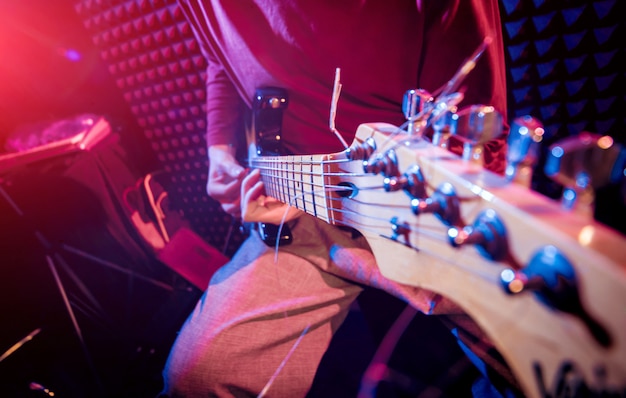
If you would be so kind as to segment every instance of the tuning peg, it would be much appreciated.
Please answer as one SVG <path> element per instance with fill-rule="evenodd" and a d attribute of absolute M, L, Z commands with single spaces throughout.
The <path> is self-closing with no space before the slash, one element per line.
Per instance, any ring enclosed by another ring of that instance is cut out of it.
<path fill-rule="evenodd" d="M 503 130 L 503 117 L 493 106 L 481 105 L 473 105 L 462 109 L 457 112 L 456 122 L 452 132 L 459 140 L 463 142 L 463 159 L 482 162 L 482 145 L 486 142 L 502 134 Z"/>
<path fill-rule="evenodd" d="M 453 186 L 448 183 L 442 183 L 429 198 L 412 198 L 411 203 L 412 211 L 416 216 L 425 213 L 430 213 L 434 214 L 439 218 L 447 225 L 455 226 L 461 224 L 460 208 L 459 199 Z"/>
<path fill-rule="evenodd" d="M 456 109 L 451 110 L 453 111 L 446 112 L 436 119 L 434 119 L 432 125 L 433 133 L 431 141 L 433 145 L 445 148 L 447 147 L 449 137 L 453 132 L 454 127 L 456 123 L 456 119 L 459 115 L 456 115 Z"/>
<path fill-rule="evenodd" d="M 423 174 L 420 167 L 417 165 L 413 165 L 404 173 L 400 176 L 394 177 L 385 177 L 383 182 L 385 190 L 388 192 L 393 192 L 403 189 L 412 198 L 417 198 L 422 199 L 427 197 L 426 188 L 427 185 Z"/>
<path fill-rule="evenodd" d="M 457 106 L 462 100 L 464 96 L 462 93 L 453 93 L 444 98 L 437 99 L 429 121 L 430 121 L 433 132 L 432 139 L 432 144 L 438 146 L 445 148 L 447 147 L 449 136 L 452 134 L 457 122 L 458 115 L 456 113 L 458 109 Z"/>
<path fill-rule="evenodd" d="M 426 120 L 416 120 L 417 116 L 423 112 L 425 104 L 433 101 L 432 95 L 427 91 L 423 89 L 411 89 L 406 91 L 403 97 L 402 107 L 402 111 L 408 123 L 407 130 L 410 135 L 421 133 L 422 128 Z"/>
<path fill-rule="evenodd" d="M 531 258 L 528 264 L 520 270 L 504 269 L 500 275 L 500 281 L 506 293 L 513 295 L 525 292 L 533 292 L 538 299 L 550 308 L 575 315 L 583 322 L 599 344 L 608 348 L 612 343 L 612 338 L 606 329 L 585 310 L 580 298 L 579 287 L 575 271 L 569 259 L 558 249 L 550 244 L 539 249 Z"/>
<path fill-rule="evenodd" d="M 460 229 L 453 227 L 448 230 L 448 237 L 450 242 L 453 247 L 458 247 L 469 244 L 474 244 L 484 257 L 494 261 L 500 261 L 509 257 L 509 252 L 506 229 L 504 223 L 493 209 L 487 209 L 479 214 L 473 225 L 464 227 Z"/>
<path fill-rule="evenodd" d="M 505 174 L 507 179 L 528 187 L 530 187 L 533 169 L 538 159 L 538 154 L 545 130 L 542 123 L 537 119 L 529 115 L 525 115 L 515 119 L 511 125 L 508 138 L 508 150 L 506 155 L 507 163 Z"/>
<path fill-rule="evenodd" d="M 588 212 L 592 212 L 591 208 L 595 199 L 595 190 L 612 182 L 618 182 L 624 177 L 626 161 L 626 151 L 619 145 L 615 143 L 611 137 L 586 132 L 582 132 L 576 136 L 566 138 L 552 145 L 549 150 L 544 168 L 545 174 L 556 182 L 564 186 L 562 197 L 562 204 L 567 209 L 573 209 L 579 202 Z"/>
<path fill-rule="evenodd" d="M 370 158 L 376 150 L 376 141 L 371 137 L 369 137 L 360 143 L 355 142 L 345 151 L 346 157 L 350 160 L 365 160 Z"/>
<path fill-rule="evenodd" d="M 400 175 L 400 172 L 398 168 L 398 160 L 395 151 L 392 149 L 382 153 L 380 153 L 363 161 L 363 170 L 367 173 L 381 174 L 386 177 L 396 177 Z"/>

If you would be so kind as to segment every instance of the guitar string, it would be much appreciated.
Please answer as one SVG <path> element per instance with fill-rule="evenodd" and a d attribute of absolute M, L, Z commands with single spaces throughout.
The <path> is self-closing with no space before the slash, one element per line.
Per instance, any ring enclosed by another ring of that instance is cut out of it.
<path fill-rule="evenodd" d="M 311 188 L 315 187 L 316 189 L 309 192 L 296 195 L 289 200 L 290 206 L 300 208 L 295 204 L 300 199 L 305 206 L 307 204 L 314 208 L 315 202 L 306 199 L 307 195 L 320 198 L 323 204 L 325 200 L 334 201 L 341 201 L 343 198 L 333 198 L 326 195 L 320 195 L 328 193 L 340 191 L 344 192 L 350 188 L 346 186 L 327 186 L 317 183 L 307 183 L 302 184 L 307 185 Z M 311 175 L 315 176 L 321 174 L 299 170 L 298 172 L 290 171 L 276 167 L 261 167 L 261 172 L 274 171 L 289 175 Z M 348 159 L 338 159 L 330 161 L 315 161 L 311 160 L 302 163 L 310 165 L 323 165 L 331 163 L 338 163 L 353 162 Z M 331 172 L 323 175 L 326 176 L 337 176 L 350 177 L 371 176 L 371 174 L 359 173 Z M 420 236 L 427 237 L 426 231 L 423 226 L 419 227 L 412 225 L 408 225 L 410 232 L 416 233 Z M 265 175 L 271 178 L 279 178 L 284 182 L 288 183 L 303 182 L 289 177 L 285 178 L 284 175 L 279 176 L 271 175 Z M 377 184 L 377 186 L 355 188 L 358 190 L 379 190 L 385 188 Z M 465 197 L 459 197 L 459 201 L 471 201 L 476 199 L 476 195 Z M 478 275 L 492 282 L 493 276 Z M 345 210 L 333 209 L 333 211 L 348 214 Z M 275 162 L 268 161 L 263 163 L 275 164 Z M 430 239 L 436 239 L 436 236 L 430 235 Z M 439 242 L 446 241 L 442 237 Z M 476 273 L 471 268 L 467 270 Z M 376 219 L 370 216 L 366 216 L 372 219 Z M 427 184 L 430 189 L 434 188 Z M 295 186 L 293 192 L 297 191 Z M 388 221 L 386 218 L 381 221 Z M 384 206 L 389 208 L 389 205 Z M 409 209 L 406 206 L 405 210 Z M 431 253 L 432 257 L 435 254 Z M 289 196 L 290 192 L 286 194 Z M 357 214 L 353 212 L 352 215 Z M 353 197 L 351 200 L 355 200 Z M 402 208 L 401 204 L 399 207 Z"/>
<path fill-rule="evenodd" d="M 289 164 L 308 165 L 319 166 L 327 164 L 336 164 L 350 162 L 355 161 L 350 159 L 334 159 L 324 160 L 320 159 L 316 160 L 312 159 L 309 160 L 297 159 L 299 156 L 288 155 L 286 156 L 279 156 L 256 158 L 252 158 L 248 161 L 254 166 L 257 164 L 275 164 L 277 161 L 283 164 Z"/>
<path fill-rule="evenodd" d="M 366 177 L 371 177 L 376 175 L 372 173 L 342 172 L 320 172 L 292 171 L 281 168 L 263 167 L 257 169 L 261 171 L 263 176 L 272 179 L 278 179 L 282 182 L 295 183 L 300 183 L 306 186 L 323 189 L 325 187 L 330 187 L 342 191 L 350 190 L 350 186 L 334 185 L 329 185 L 313 182 L 313 183 L 302 181 L 304 180 L 291 177 L 289 175 L 296 176 L 294 175 L 310 176 L 323 178 L 328 177 L 347 177 L 351 178 Z M 469 196 L 457 196 L 460 201 L 474 201 L 478 195 L 474 194 Z M 384 189 L 384 186 L 373 186 L 369 187 L 356 187 L 357 191 L 372 189 Z M 427 188 L 433 191 L 437 188 L 433 185 L 425 182 Z M 279 172 L 282 174 L 287 174 L 287 176 L 273 174 L 267 172 Z"/>
<path fill-rule="evenodd" d="M 276 379 L 295 350 L 300 344 L 305 335 L 307 334 L 312 324 L 308 324 L 303 330 L 286 355 L 276 369 L 264 387 L 261 391 L 257 396 L 257 398 L 263 398 Z"/>
<path fill-rule="evenodd" d="M 290 177 L 296 175 L 318 177 L 322 178 L 329 177 L 345 177 L 349 178 L 368 177 L 375 176 L 371 173 L 339 172 L 330 172 L 326 173 L 314 172 L 289 171 L 281 168 L 261 167 L 262 176 L 268 178 L 281 180 L 281 183 L 290 183 L 294 184 L 292 188 L 296 191 L 301 188 L 294 185 L 300 183 L 305 187 L 322 190 L 326 187 L 343 192 L 350 190 L 350 186 L 344 185 L 328 185 L 316 182 L 306 182 L 301 179 Z M 463 203 L 475 201 L 480 195 L 473 193 L 471 195 L 465 196 L 456 195 L 458 200 Z M 356 187 L 355 190 L 360 191 L 376 189 L 385 189 L 381 186 L 376 185 L 374 186 Z M 425 186 L 432 192 L 437 189 L 434 185 L 425 182 Z M 277 175 L 268 172 L 279 172 L 284 175 Z M 283 176 L 287 173 L 287 177 Z"/>
<path fill-rule="evenodd" d="M 419 232 L 420 237 L 429 238 L 440 243 L 446 243 L 447 240 L 423 226 L 417 227 L 409 225 L 410 232 Z M 402 244 L 402 243 L 388 236 L 382 235 L 375 229 L 366 227 L 365 224 L 358 224 L 360 226 L 350 225 L 360 231 L 367 231 L 390 239 Z M 364 216 L 359 213 L 352 211 L 348 211 L 340 209 L 332 208 L 332 211 L 339 213 L 350 215 L 357 215 Z M 286 208 L 280 223 L 278 233 L 280 235 L 285 222 L 286 217 L 290 208 Z M 366 215 L 365 217 L 370 220 L 374 220 L 380 222 L 389 222 L 388 218 L 369 216 L 371 215 Z M 279 260 L 278 259 L 279 242 L 277 241 L 275 248 L 275 261 Z M 297 198 L 295 197 L 290 200 L 289 206 L 299 208 L 293 205 Z M 320 191 L 319 191 L 311 193 L 320 197 L 327 197 L 320 195 Z M 324 189 L 325 193 L 329 193 L 335 191 L 332 189 Z M 422 249 L 415 249 L 418 251 L 429 253 Z M 329 199 L 332 201 L 340 201 L 340 199 Z M 331 222 L 330 217 L 326 217 L 328 222 Z M 402 208 L 404 206 L 398 205 L 396 207 Z M 383 207 L 389 207 L 389 204 Z M 303 195 L 295 195 L 299 197 Z M 434 226 L 430 228 L 438 228 Z M 435 257 L 431 252 L 431 256 Z M 379 207 L 379 205 L 373 205 Z"/>
<path fill-rule="evenodd" d="M 301 175 L 305 176 L 334 177 L 354 177 L 367 176 L 371 176 L 374 174 L 351 172 L 322 172 L 324 173 L 319 172 L 297 171 L 287 170 L 282 168 L 260 167 L 255 168 L 266 172 L 279 172 L 282 174 Z M 266 173 L 266 177 L 271 177 L 292 182 L 301 182 L 301 180 L 293 179 L 293 178 L 278 176 L 280 175 Z"/>
<path fill-rule="evenodd" d="M 255 157 L 246 159 L 244 162 L 254 168 L 258 168 L 262 165 L 273 170 L 288 171 L 279 167 L 270 167 L 278 163 L 305 166 L 320 166 L 347 163 L 353 162 L 358 160 L 348 158 L 328 159 L 305 159 L 308 155 L 287 155 L 283 156 L 273 156 Z M 408 139 L 400 141 L 394 140 L 392 146 L 388 146 L 392 137 L 400 132 L 407 133 L 403 129 L 397 133 L 393 133 L 380 145 L 373 151 L 368 160 L 373 158 L 380 152 L 388 151 L 397 148 L 406 146 L 410 144 L 420 142 L 422 138 L 415 136 L 407 136 Z M 316 155 L 319 156 L 329 156 L 327 155 Z M 264 165 L 270 165 L 269 167 Z"/>
<path fill-rule="evenodd" d="M 443 262 L 450 263 L 490 283 L 499 285 L 498 273 L 495 272 L 498 268 L 494 267 L 494 273 L 480 271 L 469 266 L 465 266 L 463 261 L 452 261 L 434 251 L 419 247 L 406 246 L 414 249 L 417 252 L 438 259 Z M 437 226 L 430 227 L 417 225 L 414 223 L 407 223 L 404 226 L 409 228 L 410 232 L 414 233 L 420 238 L 425 238 L 438 243 L 450 244 L 445 235 L 437 233 L 434 229 L 442 228 Z M 381 233 L 379 229 L 372 228 L 363 223 L 357 224 L 352 222 L 353 225 L 347 225 L 353 227 L 359 231 L 372 233 L 394 241 L 400 244 L 404 243 Z M 369 220 L 381 222 L 389 222 L 389 219 L 384 217 L 377 217 L 366 214 L 358 213 L 354 211 L 332 208 L 332 211 L 343 214 L 364 217 Z M 478 252 L 473 253 L 457 248 L 449 247 L 454 251 L 459 253 L 453 256 L 458 260 L 462 257 L 470 255 L 483 261 L 491 261 L 481 256 Z M 288 213 L 289 207 L 296 207 L 291 204 L 297 198 L 292 198 L 290 201 L 279 226 L 279 235 Z M 332 189 L 325 189 L 311 192 L 319 197 L 328 197 L 320 192 L 329 193 L 336 191 Z M 373 204 L 363 203 L 376 207 L 389 208 L 388 203 L 384 206 Z M 278 250 L 278 241 L 275 250 L 275 260 L 277 260 Z M 343 199 L 331 199 L 331 201 L 340 201 Z M 329 219 L 328 222 L 336 222 Z M 339 189 L 344 190 L 345 186 Z M 402 205 L 396 206 L 402 208 Z"/>
<path fill-rule="evenodd" d="M 446 263 L 450 263 L 455 266 L 460 268 L 490 283 L 499 285 L 499 271 L 496 276 L 495 271 L 499 269 L 494 267 L 494 274 L 487 272 L 480 271 L 465 265 L 461 258 L 465 258 L 468 254 L 474 257 L 478 257 L 483 261 L 491 261 L 483 257 L 478 253 L 471 254 L 467 251 L 451 247 L 450 248 L 459 253 L 454 255 L 457 261 L 452 261 L 436 252 L 419 246 L 415 247 L 409 245 L 408 247 L 413 249 L 417 252 L 439 260 Z M 449 244 L 448 240 L 434 230 L 438 227 L 434 226 L 429 228 L 407 224 L 410 231 L 417 234 L 419 238 L 424 238 L 429 239 L 433 242 Z M 365 232 L 366 231 L 383 237 L 400 244 L 405 245 L 404 242 L 394 239 L 391 234 L 387 235 L 382 234 L 377 229 L 360 226 L 357 230 Z M 361 213 L 349 212 L 341 210 L 343 213 L 360 215 Z M 379 218 L 379 221 L 390 221 L 385 218 Z M 369 215 L 368 219 L 376 219 Z"/>
<path fill-rule="evenodd" d="M 292 188 L 294 192 L 301 190 L 305 187 L 308 189 L 317 188 L 313 191 L 295 195 L 293 198 L 297 207 L 297 200 L 300 199 L 304 205 L 309 204 L 312 208 L 316 207 L 314 201 L 306 200 L 307 195 L 311 197 L 315 196 L 324 199 L 330 199 L 325 196 L 316 195 L 315 191 L 320 192 L 324 192 L 325 187 L 330 192 L 344 192 L 351 189 L 349 186 L 323 184 L 312 182 L 305 182 L 301 179 L 297 179 L 292 177 L 285 177 L 284 174 L 295 176 L 295 175 L 322 176 L 320 173 L 306 172 L 299 172 L 290 171 L 280 168 L 263 167 L 258 169 L 265 173 L 264 177 L 276 180 L 280 180 L 280 183 L 275 183 L 266 185 L 266 189 L 271 190 L 270 195 L 278 192 L 277 198 L 286 196 L 290 198 Z M 372 176 L 372 174 L 361 173 L 333 172 L 323 174 L 324 177 L 365 177 Z M 379 185 L 366 187 L 357 187 L 355 191 L 377 190 L 385 188 Z M 476 195 L 463 197 L 457 196 L 459 202 L 467 202 L 476 200 Z M 280 193 L 276 186 L 285 184 L 292 183 L 292 187 L 287 187 L 287 193 L 285 194 L 284 190 Z M 432 191 L 436 188 L 426 182 L 426 187 Z M 281 175 L 270 174 L 269 171 L 273 171 L 280 172 Z M 302 184 L 302 187 L 296 187 L 297 183 Z"/>
<path fill-rule="evenodd" d="M 299 191 L 294 183 L 301 183 L 300 192 L 306 186 L 308 191 L 314 187 L 314 191 L 298 194 L 293 198 L 297 207 L 297 200 L 300 199 L 304 205 L 308 205 L 315 207 L 314 201 L 306 200 L 307 195 L 318 197 L 324 200 L 334 200 L 334 198 L 318 195 L 316 196 L 315 192 L 325 192 L 323 188 L 327 188 L 329 192 L 344 192 L 351 189 L 349 186 L 335 185 L 328 185 L 311 182 L 304 182 L 298 179 L 288 177 L 272 175 L 266 173 L 264 176 L 269 178 L 280 179 L 281 183 L 293 183 L 293 192 Z M 330 177 L 367 177 L 372 174 L 358 173 L 342 173 L 327 173 L 323 176 Z M 478 196 L 475 192 L 472 196 L 456 196 L 460 203 L 475 202 Z M 384 189 L 384 187 L 379 185 L 367 186 L 356 187 L 354 191 L 363 191 Z M 260 168 L 261 171 L 283 171 L 285 170 L 274 168 Z M 275 183 L 265 187 L 271 190 L 276 191 L 276 185 Z M 426 182 L 426 187 L 432 191 L 436 188 Z M 317 176 L 321 174 L 318 173 L 303 173 L 301 174 Z M 288 188 L 286 195 L 289 199 L 291 195 L 291 189 Z M 295 171 L 287 174 L 296 175 Z M 284 194 L 274 196 L 285 196 L 285 192 Z M 278 193 L 280 192 L 270 192 L 273 193 Z"/>

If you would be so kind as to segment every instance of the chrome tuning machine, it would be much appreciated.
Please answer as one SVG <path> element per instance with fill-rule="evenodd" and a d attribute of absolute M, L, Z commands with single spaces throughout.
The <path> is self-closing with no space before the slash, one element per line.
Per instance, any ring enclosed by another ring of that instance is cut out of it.
<path fill-rule="evenodd" d="M 481 105 L 472 105 L 459 110 L 456 114 L 454 126 L 451 133 L 458 138 L 463 144 L 463 151 L 462 156 L 464 160 L 473 161 L 481 163 L 483 162 L 482 152 L 483 144 L 501 135 L 503 131 L 503 116 L 493 106 Z"/>
<path fill-rule="evenodd" d="M 426 118 L 421 117 L 424 112 L 427 103 L 431 103 L 434 99 L 430 93 L 423 89 L 410 89 L 405 92 L 402 103 L 402 111 L 407 122 L 407 132 L 411 135 L 421 135 L 426 125 Z"/>
<path fill-rule="evenodd" d="M 626 151 L 610 137 L 587 132 L 583 132 L 575 136 L 566 138 L 552 145 L 549 150 L 544 168 L 545 174 L 559 184 L 563 185 L 562 204 L 565 209 L 573 209 L 578 204 L 582 205 L 582 209 L 592 214 L 595 197 L 595 190 L 605 186 L 610 183 L 618 183 L 624 178 L 626 171 Z"/>
<path fill-rule="evenodd" d="M 539 157 L 539 153 L 540 145 L 543 139 L 545 130 L 542 123 L 537 119 L 529 115 L 525 115 L 515 119 L 511 125 L 508 137 L 508 150 L 506 156 L 507 163 L 505 173 L 507 179 L 528 187 L 530 187 L 532 179 L 532 173 Z"/>

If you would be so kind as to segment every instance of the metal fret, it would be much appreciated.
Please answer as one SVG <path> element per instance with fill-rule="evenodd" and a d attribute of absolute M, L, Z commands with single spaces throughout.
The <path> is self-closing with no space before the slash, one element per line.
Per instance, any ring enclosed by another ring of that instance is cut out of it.
<path fill-rule="evenodd" d="M 316 218 L 318 216 L 317 213 L 316 196 L 314 192 L 315 192 L 315 187 L 313 171 L 313 159 L 311 156 L 309 164 L 310 190 L 308 191 L 311 192 L 313 211 L 312 216 L 313 214 Z"/>
<path fill-rule="evenodd" d="M 302 205 L 302 210 L 306 212 L 307 212 L 307 207 L 306 203 L 307 203 L 306 197 L 304 189 L 303 176 L 303 164 L 304 163 L 300 162 L 300 170 L 298 182 L 299 188 L 300 186 Z"/>
<path fill-rule="evenodd" d="M 262 179 L 265 185 L 266 194 L 318 218 L 327 220 L 328 216 L 324 191 L 325 183 L 321 161 L 318 156 L 301 156 L 260 157 L 252 162 L 252 167 L 259 167 L 262 172 Z"/>
<path fill-rule="evenodd" d="M 284 203 L 290 203 L 290 201 L 287 182 L 288 174 L 286 170 L 287 162 L 282 162 L 281 167 L 277 170 L 279 170 L 280 177 L 279 184 L 280 184 L 281 196 L 280 200 Z"/>

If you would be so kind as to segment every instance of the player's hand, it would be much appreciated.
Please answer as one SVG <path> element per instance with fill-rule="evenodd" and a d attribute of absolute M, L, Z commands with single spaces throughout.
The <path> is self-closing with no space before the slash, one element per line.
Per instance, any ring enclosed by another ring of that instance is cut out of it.
<path fill-rule="evenodd" d="M 239 164 L 235 157 L 235 148 L 229 145 L 214 145 L 209 147 L 209 165 L 207 187 L 207 194 L 220 203 L 223 210 L 234 217 L 241 218 L 241 185 L 246 173 L 244 167 Z"/>
<path fill-rule="evenodd" d="M 292 220 L 305 213 L 297 209 L 279 201 L 276 199 L 265 195 L 264 185 L 261 180 L 259 170 L 254 169 L 244 179 L 242 184 L 241 191 L 242 202 L 241 204 L 242 218 L 244 222 L 261 222 L 279 225 L 283 222 Z"/>

